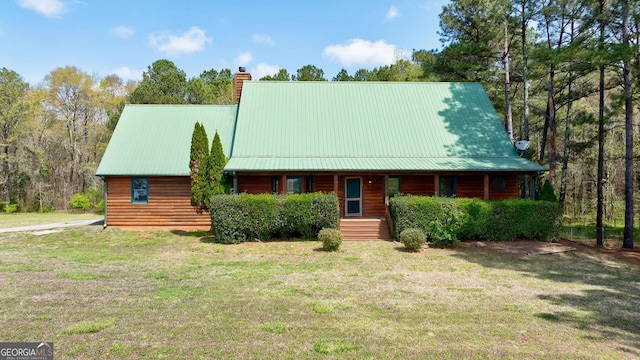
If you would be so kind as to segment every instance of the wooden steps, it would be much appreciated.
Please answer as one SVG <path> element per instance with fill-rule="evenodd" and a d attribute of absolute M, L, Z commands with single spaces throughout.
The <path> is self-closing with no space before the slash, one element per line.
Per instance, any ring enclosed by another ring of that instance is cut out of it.
<path fill-rule="evenodd" d="M 391 240 L 392 238 L 388 228 L 388 224 L 385 218 L 372 217 L 370 218 L 357 217 L 359 218 L 344 218 L 340 219 L 340 229 L 343 234 L 343 239 L 348 241 L 353 240 L 357 241 L 362 240 Z"/>

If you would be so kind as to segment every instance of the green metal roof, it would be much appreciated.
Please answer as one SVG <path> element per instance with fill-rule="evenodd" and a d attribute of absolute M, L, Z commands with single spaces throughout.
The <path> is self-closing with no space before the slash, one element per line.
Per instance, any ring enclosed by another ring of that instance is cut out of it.
<path fill-rule="evenodd" d="M 181 105 L 127 105 L 123 111 L 106 151 L 97 170 L 97 175 L 102 176 L 106 175 L 141 176 L 164 175 L 182 176 L 189 174 L 189 163 L 191 139 L 195 123 L 197 120 L 204 125 L 211 145 L 216 129 L 219 135 L 226 155 L 230 153 L 237 110 L 237 106 Z"/>
<path fill-rule="evenodd" d="M 304 171 L 379 171 L 384 170 L 407 171 L 545 171 L 544 167 L 519 157 L 483 88 L 480 83 L 401 83 L 379 82 L 245 82 L 237 119 L 236 134 L 230 160 L 225 169 L 229 171 L 277 171 L 281 170 Z"/>

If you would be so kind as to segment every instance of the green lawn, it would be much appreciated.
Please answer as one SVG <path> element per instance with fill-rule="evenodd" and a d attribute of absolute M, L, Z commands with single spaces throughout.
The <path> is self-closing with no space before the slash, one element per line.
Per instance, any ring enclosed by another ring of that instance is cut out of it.
<path fill-rule="evenodd" d="M 45 213 L 13 213 L 9 214 L 0 212 L 0 229 L 26 226 L 65 222 L 94 219 L 98 220 L 103 218 L 103 215 L 99 215 L 91 213 L 67 213 L 63 212 Z"/>
<path fill-rule="evenodd" d="M 467 247 L 451 250 L 429 249 L 419 253 L 405 253 L 396 242 L 346 242 L 336 253 L 320 252 L 320 242 L 273 242 L 226 245 L 211 244 L 208 237 L 168 232 L 129 232 L 92 226 L 39 236 L 28 233 L 0 234 L 0 340 L 5 341 L 54 341 L 56 359 L 376 359 L 620 359 L 640 357 L 640 269 L 584 248 L 570 253 L 536 256 L 513 255 L 483 248 Z"/>

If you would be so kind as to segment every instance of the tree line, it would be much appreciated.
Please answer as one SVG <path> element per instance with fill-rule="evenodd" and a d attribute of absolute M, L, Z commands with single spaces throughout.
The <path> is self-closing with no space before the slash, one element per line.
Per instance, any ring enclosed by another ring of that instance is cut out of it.
<path fill-rule="evenodd" d="M 358 70 L 350 75 L 345 68 L 329 80 L 321 69 L 309 63 L 291 74 L 285 69 L 258 80 L 265 81 L 470 81 L 482 83 L 501 117 L 512 140 L 529 140 L 532 146 L 521 155 L 549 167 L 544 177 L 551 183 L 567 216 L 594 215 L 600 239 L 603 223 L 624 214 L 626 242 L 633 230 L 635 189 L 638 151 L 633 145 L 638 129 L 633 116 L 640 106 L 637 89 L 640 84 L 640 54 L 638 50 L 640 17 L 638 3 L 630 0 L 453 0 L 444 6 L 440 15 L 441 50 L 414 49 L 410 57 L 397 59 L 393 64 Z M 230 69 L 207 69 L 198 76 L 188 79 L 185 73 L 169 60 L 159 60 L 148 66 L 140 82 L 125 82 L 113 74 L 100 79 L 71 66 L 54 69 L 37 86 L 31 86 L 12 70 L 1 68 L 0 75 L 0 186 L 4 208 L 37 211 L 68 208 L 71 195 L 102 187 L 94 173 L 125 103 L 206 104 L 233 104 L 233 75 Z M 523 184 L 523 195 L 528 195 L 529 184 Z"/>

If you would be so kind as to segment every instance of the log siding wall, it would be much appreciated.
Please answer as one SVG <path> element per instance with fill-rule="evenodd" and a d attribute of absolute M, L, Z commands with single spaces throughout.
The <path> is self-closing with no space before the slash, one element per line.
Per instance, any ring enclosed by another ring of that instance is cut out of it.
<path fill-rule="evenodd" d="M 106 177 L 107 195 L 106 207 L 107 215 L 106 221 L 108 226 L 133 229 L 162 229 L 185 230 L 210 230 L 211 224 L 209 213 L 197 214 L 190 203 L 191 199 L 190 181 L 189 177 L 148 177 L 148 204 L 131 204 L 131 177 Z"/>
<path fill-rule="evenodd" d="M 238 192 L 243 192 L 255 194 L 271 192 L 271 177 L 278 177 L 280 184 L 279 193 L 285 193 L 284 183 L 287 176 L 303 177 L 303 192 L 306 187 L 306 180 L 310 175 L 313 179 L 313 191 L 328 193 L 333 193 L 336 186 L 333 174 L 300 174 L 294 173 L 285 175 L 281 174 L 237 174 Z M 363 194 L 362 217 L 385 216 L 384 193 L 384 174 L 338 174 L 337 179 L 337 195 L 340 200 L 340 216 L 344 217 L 344 193 L 346 177 L 358 177 L 362 179 L 362 188 Z M 388 174 L 400 178 L 400 190 L 402 194 L 418 196 L 432 196 L 436 194 L 435 183 L 435 175 L 429 174 Z M 489 184 L 488 195 L 490 200 L 512 198 L 518 198 L 518 174 L 489 175 Z M 485 199 L 485 174 L 447 174 L 447 176 L 456 176 L 456 197 L 464 197 Z M 507 182 L 507 188 L 501 192 L 494 190 L 491 181 L 497 176 L 502 176 Z"/>

